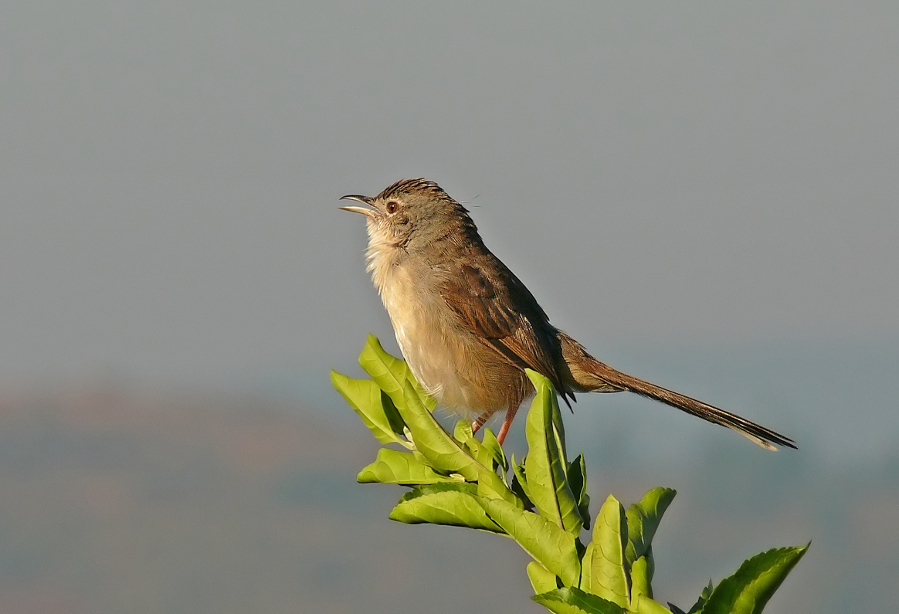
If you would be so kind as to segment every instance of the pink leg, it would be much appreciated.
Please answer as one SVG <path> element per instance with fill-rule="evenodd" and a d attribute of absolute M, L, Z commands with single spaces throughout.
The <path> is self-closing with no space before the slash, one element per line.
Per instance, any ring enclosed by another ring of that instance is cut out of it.
<path fill-rule="evenodd" d="M 503 423 L 497 436 L 497 440 L 500 445 L 502 445 L 511 425 L 519 406 L 517 405 L 508 409 Z"/>

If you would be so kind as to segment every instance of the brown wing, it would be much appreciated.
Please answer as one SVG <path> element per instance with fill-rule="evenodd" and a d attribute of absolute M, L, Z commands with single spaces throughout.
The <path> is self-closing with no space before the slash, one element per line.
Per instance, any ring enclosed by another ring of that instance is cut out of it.
<path fill-rule="evenodd" d="M 562 378 L 557 366 L 562 359 L 561 349 L 555 329 L 549 322 L 545 313 L 523 283 L 493 255 L 479 255 L 476 265 L 455 261 L 440 287 L 442 297 L 457 315 L 461 324 L 483 340 L 486 345 L 520 368 L 530 368 L 546 376 L 563 396 L 570 393 Z"/>

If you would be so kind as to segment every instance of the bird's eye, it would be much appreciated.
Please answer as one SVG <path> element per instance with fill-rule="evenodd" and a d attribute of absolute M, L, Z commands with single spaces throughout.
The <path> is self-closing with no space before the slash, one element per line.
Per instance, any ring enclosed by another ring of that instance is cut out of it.
<path fill-rule="evenodd" d="M 389 201 L 386 205 L 386 210 L 388 213 L 392 213 L 396 212 L 399 207 L 398 203 L 395 201 Z"/>

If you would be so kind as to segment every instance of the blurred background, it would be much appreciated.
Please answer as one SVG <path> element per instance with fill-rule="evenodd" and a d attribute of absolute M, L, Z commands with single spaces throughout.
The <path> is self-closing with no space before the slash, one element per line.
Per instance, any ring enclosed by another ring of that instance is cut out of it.
<path fill-rule="evenodd" d="M 744 558 L 773 546 L 813 544 L 769 606 L 769 612 L 891 611 L 899 568 L 899 283 L 899 37 L 899 4 L 888 2 L 622 3 L 543 5 L 420 2 L 220 3 L 38 2 L 6 2 L 0 27 L 0 611 L 6 613 L 543 611 L 529 600 L 525 554 L 509 540 L 459 529 L 397 525 L 386 518 L 403 489 L 355 484 L 356 471 L 373 459 L 378 445 L 329 385 L 329 369 L 360 377 L 356 357 L 370 331 L 396 352 L 390 323 L 364 270 L 364 220 L 337 210 L 341 194 L 377 192 L 403 177 L 431 177 L 470 209 L 486 242 L 526 283 L 554 320 L 601 359 L 627 372 L 738 412 L 797 439 L 801 450 L 766 453 L 740 437 L 646 400 L 620 395 L 582 396 L 567 421 L 571 454 L 584 450 L 595 508 L 610 491 L 627 504 L 658 484 L 679 490 L 656 539 L 656 598 L 688 608 L 706 583 L 730 575 Z M 520 456 L 525 447 L 520 421 L 506 448 Z"/>

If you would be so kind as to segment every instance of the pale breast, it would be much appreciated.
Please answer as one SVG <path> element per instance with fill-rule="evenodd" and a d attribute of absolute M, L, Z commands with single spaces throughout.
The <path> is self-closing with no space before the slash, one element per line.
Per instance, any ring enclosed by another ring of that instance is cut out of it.
<path fill-rule="evenodd" d="M 477 358 L 477 352 L 483 353 L 483 348 L 473 335 L 459 329 L 452 313 L 433 284 L 434 280 L 428 271 L 417 271 L 406 263 L 375 257 L 369 263 L 374 282 L 390 317 L 399 346 L 416 379 L 443 405 L 454 410 L 478 414 L 497 411 L 505 407 L 506 401 L 503 391 L 496 386 L 496 374 L 488 372 Z"/>

